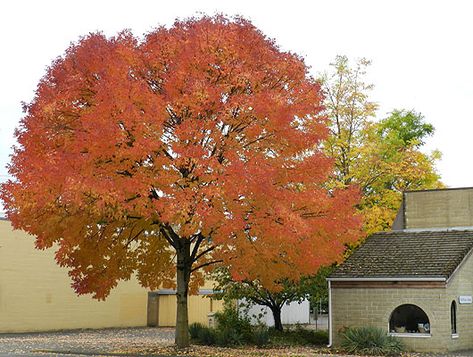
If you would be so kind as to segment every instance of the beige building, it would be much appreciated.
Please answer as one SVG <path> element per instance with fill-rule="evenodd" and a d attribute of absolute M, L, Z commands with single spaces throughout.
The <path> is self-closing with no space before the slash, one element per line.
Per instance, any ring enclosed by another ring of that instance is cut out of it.
<path fill-rule="evenodd" d="M 148 326 L 171 327 L 176 325 L 176 299 L 174 290 L 163 289 L 156 292 L 149 292 L 148 309 Z M 223 301 L 212 299 L 213 290 L 204 288 L 199 290 L 199 295 L 188 296 L 188 305 L 189 323 L 198 322 L 207 325 L 209 322 L 209 314 L 212 313 L 223 310 Z"/>
<path fill-rule="evenodd" d="M 408 191 L 403 194 L 403 198 L 401 206 L 393 226 L 393 230 L 412 229 L 451 228 L 456 227 L 473 227 L 473 187 L 471 188 L 460 188 L 412 191 Z"/>
<path fill-rule="evenodd" d="M 66 329 L 138 326 L 175 326 L 176 307 L 174 291 L 162 290 L 155 292 L 149 292 L 142 288 L 135 279 L 119 284 L 105 301 L 97 301 L 88 296 L 77 296 L 70 286 L 71 282 L 66 269 L 59 267 L 54 260 L 54 250 L 50 249 L 42 251 L 34 249 L 34 238 L 21 231 L 13 230 L 8 220 L 0 219 L 0 333 L 42 331 Z M 221 309 L 221 302 L 210 299 L 211 289 L 201 289 L 200 295 L 189 297 L 189 314 L 190 322 L 208 323 L 207 313 Z"/>
<path fill-rule="evenodd" d="M 331 344 L 340 345 L 342 331 L 348 327 L 376 326 L 401 339 L 410 350 L 440 352 L 473 349 L 473 234 L 473 188 L 409 192 L 405 193 L 403 205 L 391 232 L 382 232 L 373 235 L 329 277 L 330 323 L 329 331 Z"/>

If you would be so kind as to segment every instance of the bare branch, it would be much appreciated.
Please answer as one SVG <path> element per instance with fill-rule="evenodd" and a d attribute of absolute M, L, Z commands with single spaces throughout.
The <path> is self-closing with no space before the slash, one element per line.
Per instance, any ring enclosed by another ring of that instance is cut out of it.
<path fill-rule="evenodd" d="M 213 261 L 202 264 L 196 267 L 191 270 L 191 273 L 201 268 L 212 265 L 213 264 L 215 264 L 223 262 L 223 260 L 215 260 L 217 261 Z"/>
<path fill-rule="evenodd" d="M 206 254 L 210 252 L 216 248 L 216 246 L 212 246 L 203 251 L 195 257 L 194 257 L 192 261 L 193 263 L 197 261 L 200 258 Z"/>

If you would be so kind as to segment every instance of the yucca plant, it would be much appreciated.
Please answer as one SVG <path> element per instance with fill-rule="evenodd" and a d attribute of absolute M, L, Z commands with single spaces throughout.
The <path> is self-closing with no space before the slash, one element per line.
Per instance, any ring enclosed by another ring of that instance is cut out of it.
<path fill-rule="evenodd" d="M 343 339 L 342 346 L 348 353 L 352 353 L 366 355 L 388 355 L 390 356 L 400 354 L 404 349 L 403 343 L 396 337 L 387 335 L 387 333 L 381 329 L 374 327 L 356 327 L 346 329 L 342 334 Z"/>

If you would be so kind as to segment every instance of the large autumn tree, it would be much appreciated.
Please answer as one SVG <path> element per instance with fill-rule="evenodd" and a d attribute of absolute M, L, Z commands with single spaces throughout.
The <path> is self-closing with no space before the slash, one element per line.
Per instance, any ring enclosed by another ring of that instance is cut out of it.
<path fill-rule="evenodd" d="M 203 282 L 202 270 L 220 264 L 226 265 L 235 280 L 257 280 L 269 288 L 282 279 L 296 280 L 339 258 L 346 243 L 355 240 L 359 223 L 352 210 L 357 194 L 352 190 L 327 190 L 324 184 L 332 168 L 332 161 L 322 153 L 320 146 L 327 135 L 326 122 L 321 113 L 322 96 L 318 82 L 308 76 L 307 68 L 300 57 L 281 50 L 246 20 L 218 16 L 178 21 L 169 29 L 161 27 L 139 40 L 126 31 L 110 39 L 99 33 L 90 34 L 68 48 L 65 55 L 54 61 L 39 84 L 33 101 L 25 107 L 26 113 L 16 133 L 18 142 L 8 171 L 14 178 L 2 186 L 1 195 L 13 226 L 35 235 L 38 249 L 57 247 L 57 263 L 68 268 L 73 287 L 78 294 L 92 294 L 95 298 L 104 299 L 120 280 L 128 280 L 135 274 L 145 288 L 176 287 L 177 306 L 176 344 L 181 347 L 189 344 L 188 332 L 187 295 Z"/>

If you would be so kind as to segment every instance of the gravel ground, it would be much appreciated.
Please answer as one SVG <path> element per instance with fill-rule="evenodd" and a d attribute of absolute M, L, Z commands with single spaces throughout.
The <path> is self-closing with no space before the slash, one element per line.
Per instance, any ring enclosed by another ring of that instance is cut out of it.
<path fill-rule="evenodd" d="M 107 355 L 112 356 L 124 351 L 137 349 L 145 346 L 150 349 L 173 345 L 174 335 L 174 328 L 124 328 L 122 329 L 81 330 L 40 333 L 16 334 L 0 334 L 0 356 L 64 356 L 85 355 L 94 356 Z"/>
<path fill-rule="evenodd" d="M 123 328 L 119 329 L 85 330 L 66 331 L 42 333 L 12 334 L 0 334 L 0 357 L 11 356 L 36 357 L 49 356 L 71 357 L 78 356 L 146 356 L 150 357 L 179 356 L 217 357 L 264 356 L 272 357 L 279 356 L 298 356 L 331 357 L 342 356 L 326 349 L 317 351 L 312 348 L 299 347 L 295 348 L 271 349 L 257 349 L 253 348 L 237 349 L 199 346 L 192 346 L 189 350 L 176 352 L 173 347 L 174 333 L 174 328 Z M 417 354 L 405 353 L 403 357 L 447 356 L 443 354 Z M 448 356 L 467 357 L 473 357 L 473 351 L 453 353 Z M 342 357 L 355 357 L 345 355 Z"/>

